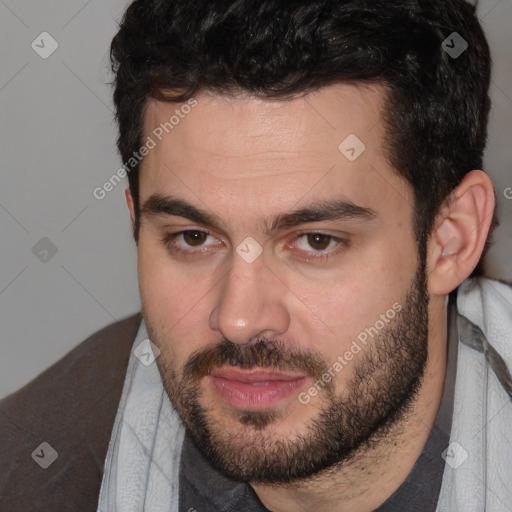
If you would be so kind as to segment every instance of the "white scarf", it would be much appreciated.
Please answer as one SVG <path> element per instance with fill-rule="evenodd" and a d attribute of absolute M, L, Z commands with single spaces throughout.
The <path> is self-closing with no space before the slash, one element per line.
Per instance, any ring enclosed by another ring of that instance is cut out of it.
<path fill-rule="evenodd" d="M 148 337 L 144 321 L 142 320 L 130 357 L 121 398 L 116 417 L 105 462 L 104 472 L 98 506 L 98 512 L 178 512 L 179 465 L 182 445 L 184 437 L 184 428 L 165 391 L 155 362 L 146 366 L 134 355 L 134 351 Z M 140 357 L 144 362 L 147 357 Z"/>
<path fill-rule="evenodd" d="M 512 505 L 512 400 L 506 390 L 510 393 L 512 384 L 506 374 L 512 367 L 512 288 L 498 282 L 485 279 L 465 281 L 459 289 L 457 304 L 459 313 L 472 322 L 476 328 L 459 318 L 459 349 L 450 445 L 455 458 L 453 468 L 446 464 L 437 508 L 437 512 L 510 512 Z M 468 458 L 456 467 L 464 457 Z M 458 443 L 462 449 L 451 443 Z"/>
<path fill-rule="evenodd" d="M 512 508 L 512 402 L 504 387 L 512 388 L 512 382 L 507 383 L 507 368 L 512 368 L 512 288 L 488 279 L 467 280 L 459 288 L 457 302 L 459 314 L 459 341 L 452 427 L 440 495 L 436 512 L 504 512 Z M 106 458 L 97 512 L 178 512 L 179 500 L 179 465 L 184 434 L 184 428 L 163 387 L 156 363 L 147 366 L 139 361 L 132 351 Z M 143 320 L 134 343 L 134 350 L 148 337 Z"/>

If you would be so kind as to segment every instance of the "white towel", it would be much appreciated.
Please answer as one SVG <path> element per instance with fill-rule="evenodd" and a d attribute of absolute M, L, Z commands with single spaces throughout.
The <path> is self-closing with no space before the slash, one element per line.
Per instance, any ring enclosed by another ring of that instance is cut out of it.
<path fill-rule="evenodd" d="M 179 463 L 184 434 L 184 428 L 165 391 L 155 361 L 146 367 L 134 354 L 134 350 L 148 337 L 145 325 L 142 321 L 132 349 L 123 390 L 108 449 L 98 507 L 98 512 L 178 512 Z"/>
<path fill-rule="evenodd" d="M 455 455 L 453 467 L 446 463 L 437 512 L 510 512 L 512 508 L 512 401 L 485 358 L 484 353 L 469 347 L 477 341 L 460 338 L 454 401 L 454 413 L 450 438 L 451 452 Z M 489 343 L 501 357 L 510 370 L 512 366 L 512 288 L 498 282 L 486 279 L 464 281 L 459 289 L 457 304 L 459 313 L 479 327 Z"/>

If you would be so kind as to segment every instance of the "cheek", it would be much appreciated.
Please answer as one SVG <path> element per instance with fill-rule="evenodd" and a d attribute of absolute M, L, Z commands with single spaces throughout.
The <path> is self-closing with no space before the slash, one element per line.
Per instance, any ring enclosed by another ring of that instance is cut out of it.
<path fill-rule="evenodd" d="M 193 351 L 204 347 L 205 342 L 211 341 L 212 334 L 208 327 L 209 311 L 209 303 L 215 282 L 205 276 L 192 275 L 184 271 L 181 266 L 172 264 L 165 251 L 152 245 L 140 240 L 138 254 L 138 275 L 141 300 L 146 321 L 151 327 L 154 333 L 163 357 L 167 359 L 172 358 L 174 364 L 182 365 L 186 359 Z"/>
<path fill-rule="evenodd" d="M 180 318 L 200 300 L 201 296 L 204 296 L 207 283 L 200 276 L 192 274 L 181 265 L 172 262 L 164 247 L 156 240 L 141 237 L 138 250 L 138 276 L 142 302 L 149 312 L 165 312 L 166 319 Z"/>
<path fill-rule="evenodd" d="M 142 236 L 139 241 L 138 252 L 138 276 L 140 292 L 143 305 L 151 313 L 160 309 L 166 309 L 168 301 L 172 300 L 173 292 L 173 280 L 169 277 L 168 267 L 161 253 L 162 251 L 153 244 L 146 242 Z"/>
<path fill-rule="evenodd" d="M 298 339 L 303 343 L 308 342 L 307 337 L 311 346 L 322 353 L 328 362 L 334 362 L 338 356 L 343 356 L 350 348 L 354 340 L 364 338 L 366 329 L 382 328 L 381 314 L 388 318 L 394 316 L 397 309 L 404 306 L 405 297 L 414 279 L 417 264 L 414 244 L 398 249 L 390 244 L 382 242 L 361 253 L 349 261 L 345 261 L 339 272 L 333 272 L 330 278 L 315 282 L 310 280 L 306 286 L 297 282 L 294 289 L 301 300 L 294 312 L 296 333 L 300 333 Z M 364 346 L 359 355 L 365 351 Z"/>
<path fill-rule="evenodd" d="M 138 251 L 138 276 L 141 302 L 147 327 L 151 330 L 151 334 L 162 353 L 161 357 L 168 362 L 173 361 L 177 358 L 175 342 L 176 337 L 175 333 L 176 327 L 186 314 L 187 295 L 188 291 L 179 277 L 169 264 L 168 258 L 162 255 L 164 251 L 140 239 Z"/>

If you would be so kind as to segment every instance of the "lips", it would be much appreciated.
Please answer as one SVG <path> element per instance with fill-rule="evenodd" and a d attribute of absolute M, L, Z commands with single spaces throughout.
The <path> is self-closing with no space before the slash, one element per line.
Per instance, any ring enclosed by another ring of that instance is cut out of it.
<path fill-rule="evenodd" d="M 308 378 L 301 374 L 280 371 L 260 369 L 243 370 L 235 367 L 224 367 L 213 370 L 206 378 L 215 393 L 231 406 L 239 410 L 252 411 L 271 408 L 300 389 Z"/>

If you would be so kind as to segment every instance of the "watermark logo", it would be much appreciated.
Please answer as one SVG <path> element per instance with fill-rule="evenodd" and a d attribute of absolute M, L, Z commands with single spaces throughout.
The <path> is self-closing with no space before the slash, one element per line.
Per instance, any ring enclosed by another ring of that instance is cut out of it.
<path fill-rule="evenodd" d="M 350 134 L 339 144 L 338 149 L 342 155 L 350 161 L 353 162 L 365 151 L 366 147 L 364 143 L 354 134 Z"/>
<path fill-rule="evenodd" d="M 42 442 L 31 454 L 32 459 L 41 467 L 46 470 L 58 457 L 58 453 L 50 444 L 46 442 Z"/>
<path fill-rule="evenodd" d="M 442 43 L 442 48 L 451 58 L 456 59 L 468 48 L 468 43 L 460 34 L 456 32 L 452 32 Z"/>
<path fill-rule="evenodd" d="M 47 32 L 42 32 L 32 41 L 31 46 L 34 51 L 43 59 L 49 58 L 57 49 L 59 45 L 57 41 Z"/>
<path fill-rule="evenodd" d="M 160 355 L 160 351 L 156 345 L 152 343 L 149 339 L 144 339 L 134 350 L 134 354 L 137 358 L 144 366 L 148 366 L 152 364 Z"/>
<path fill-rule="evenodd" d="M 46 263 L 57 253 L 57 247 L 51 240 L 46 237 L 42 237 L 32 248 L 32 252 L 41 262 Z"/>
<path fill-rule="evenodd" d="M 248 263 L 252 263 L 262 254 L 263 250 L 261 246 L 254 238 L 250 237 L 246 237 L 243 242 L 238 245 L 236 249 L 237 254 Z"/>
<path fill-rule="evenodd" d="M 468 453 L 460 444 L 456 442 L 452 442 L 442 453 L 442 457 L 445 461 L 452 469 L 456 469 L 462 465 L 468 457 Z"/>
<path fill-rule="evenodd" d="M 107 193 L 111 192 L 122 180 L 132 170 L 137 167 L 140 162 L 148 155 L 150 151 L 156 147 L 158 143 L 162 141 L 164 133 L 170 133 L 191 111 L 198 103 L 195 98 L 191 98 L 178 109 L 175 109 L 175 113 L 164 123 L 155 128 L 138 151 L 133 152 L 131 157 L 101 186 L 94 188 L 92 192 L 94 198 L 98 200 L 102 200 L 106 197 Z"/>
<path fill-rule="evenodd" d="M 345 368 L 354 357 L 362 350 L 361 345 L 366 346 L 370 337 L 372 339 L 403 309 L 400 303 L 395 303 L 388 309 L 385 314 L 381 314 L 379 318 L 372 326 L 366 328 L 357 335 L 357 340 L 353 340 L 349 349 L 343 355 L 339 355 L 336 361 L 307 391 L 301 392 L 298 396 L 298 401 L 304 405 L 308 404 L 311 400 L 311 398 L 317 396 L 320 390 L 324 388 L 335 376 Z"/>

